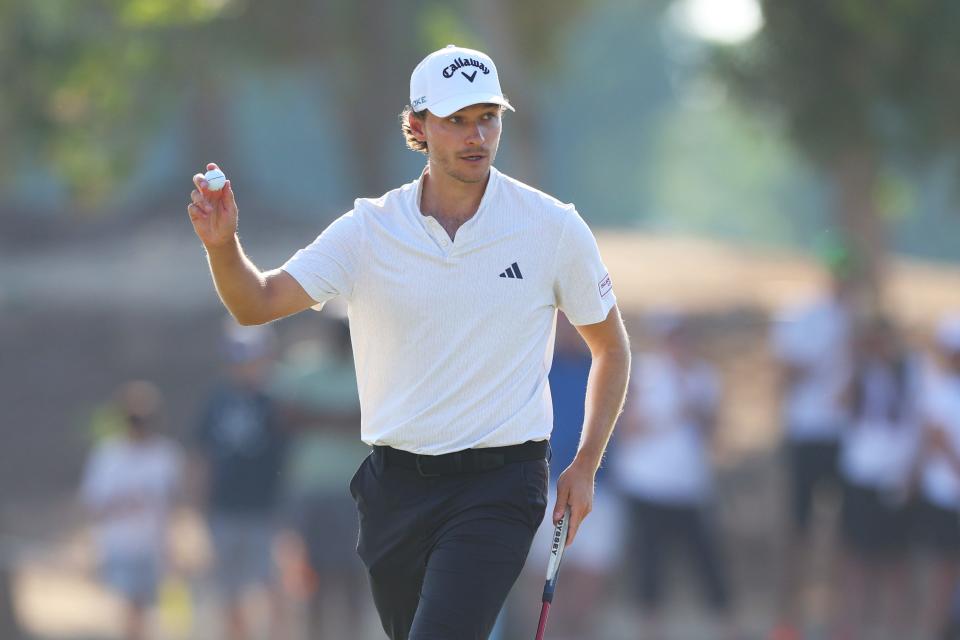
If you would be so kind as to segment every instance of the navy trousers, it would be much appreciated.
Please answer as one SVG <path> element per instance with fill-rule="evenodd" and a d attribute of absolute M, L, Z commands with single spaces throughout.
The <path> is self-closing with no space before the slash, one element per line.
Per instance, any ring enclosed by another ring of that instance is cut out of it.
<path fill-rule="evenodd" d="M 546 506 L 548 469 L 546 460 L 514 462 L 490 471 L 424 477 L 417 470 L 390 465 L 381 449 L 376 449 L 363 462 L 349 485 L 359 511 L 360 531 L 357 550 L 368 571 L 372 594 L 384 629 L 391 640 L 487 640 L 508 593 L 524 565 L 534 535 L 543 518 Z"/>

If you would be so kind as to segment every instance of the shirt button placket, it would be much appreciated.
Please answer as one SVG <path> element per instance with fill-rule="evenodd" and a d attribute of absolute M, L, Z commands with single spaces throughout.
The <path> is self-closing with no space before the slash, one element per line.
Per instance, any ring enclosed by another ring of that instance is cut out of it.
<path fill-rule="evenodd" d="M 434 229 L 435 236 L 441 246 L 445 252 L 448 251 L 450 244 L 451 244 L 447 233 L 437 220 L 433 219 L 432 222 Z"/>

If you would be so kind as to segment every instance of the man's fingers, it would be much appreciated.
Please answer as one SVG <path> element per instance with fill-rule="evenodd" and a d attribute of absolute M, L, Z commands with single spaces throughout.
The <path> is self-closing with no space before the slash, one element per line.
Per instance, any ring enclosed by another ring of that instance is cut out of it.
<path fill-rule="evenodd" d="M 592 509 L 592 504 L 574 504 L 570 506 L 571 511 L 570 522 L 566 544 L 569 545 L 573 542 L 579 528 L 584 519 L 585 519 Z"/>
<path fill-rule="evenodd" d="M 569 488 L 567 484 L 562 482 L 558 483 L 557 492 L 557 497 L 554 510 L 553 509 L 552 520 L 553 524 L 556 525 L 563 516 L 569 500 Z"/>
<path fill-rule="evenodd" d="M 566 541 L 565 546 L 571 545 L 574 541 L 580 522 L 575 519 L 571 513 L 571 522 L 568 529 Z"/>
<path fill-rule="evenodd" d="M 202 190 L 203 186 L 205 186 L 206 182 L 203 174 L 198 173 L 193 176 L 193 182 L 195 186 L 198 191 Z"/>
<path fill-rule="evenodd" d="M 236 209 L 236 203 L 234 193 L 232 189 L 232 185 L 230 180 L 226 180 L 225 184 L 222 190 L 223 194 L 224 203 L 228 208 L 232 209 Z"/>
<path fill-rule="evenodd" d="M 205 219 L 207 215 L 196 203 L 191 203 L 187 208 L 188 213 L 192 221 L 199 221 Z"/>
<path fill-rule="evenodd" d="M 197 190 L 193 190 L 191 193 L 191 197 L 192 203 L 200 207 L 204 211 L 208 213 L 212 213 L 213 207 L 211 203 Z"/>
<path fill-rule="evenodd" d="M 208 171 L 216 169 L 220 169 L 216 163 L 207 163 L 206 167 Z"/>

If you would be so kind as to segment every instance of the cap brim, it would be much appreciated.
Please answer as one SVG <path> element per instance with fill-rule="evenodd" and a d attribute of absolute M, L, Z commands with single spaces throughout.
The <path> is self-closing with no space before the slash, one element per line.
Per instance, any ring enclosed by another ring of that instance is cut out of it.
<path fill-rule="evenodd" d="M 427 107 L 430 112 L 439 117 L 444 118 L 466 107 L 479 104 L 497 104 L 509 109 L 515 111 L 514 107 L 502 96 L 498 94 L 488 93 L 475 93 L 455 96 L 438 102 Z"/>

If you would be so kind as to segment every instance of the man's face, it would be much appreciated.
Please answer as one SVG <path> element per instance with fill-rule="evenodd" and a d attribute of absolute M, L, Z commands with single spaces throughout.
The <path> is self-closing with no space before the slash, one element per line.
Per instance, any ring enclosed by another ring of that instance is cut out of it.
<path fill-rule="evenodd" d="M 480 104 L 466 107 L 445 118 L 440 118 L 429 112 L 421 125 L 429 149 L 430 166 L 459 181 L 466 183 L 477 183 L 485 180 L 498 148 L 501 132 L 501 106 L 493 104 Z"/>

